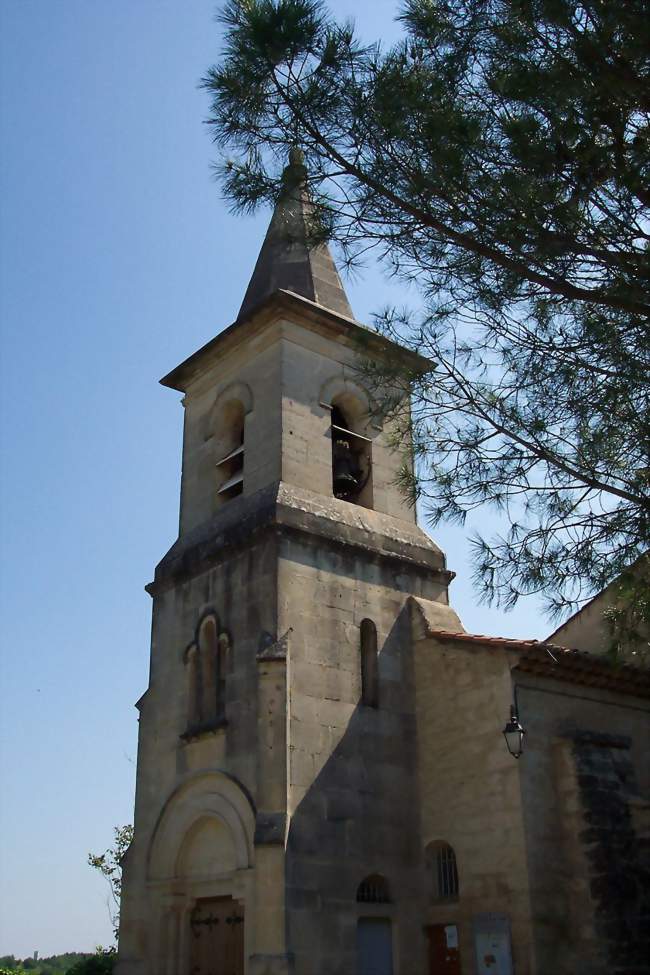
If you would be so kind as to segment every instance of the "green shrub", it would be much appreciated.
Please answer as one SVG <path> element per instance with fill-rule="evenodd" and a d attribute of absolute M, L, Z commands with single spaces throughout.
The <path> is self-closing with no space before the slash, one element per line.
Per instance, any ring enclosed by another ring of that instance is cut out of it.
<path fill-rule="evenodd" d="M 106 950 L 100 949 L 96 954 L 77 963 L 73 967 L 68 970 L 67 975 L 111 975 L 117 959 L 117 954 L 114 948 Z"/>

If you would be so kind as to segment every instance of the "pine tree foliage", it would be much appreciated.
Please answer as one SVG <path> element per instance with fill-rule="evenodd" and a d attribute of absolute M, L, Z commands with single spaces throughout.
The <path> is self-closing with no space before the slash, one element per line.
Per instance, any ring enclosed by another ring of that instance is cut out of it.
<path fill-rule="evenodd" d="M 336 23 L 319 0 L 228 0 L 221 13 L 226 29 L 226 51 L 202 81 L 212 100 L 208 123 L 217 145 L 233 157 L 216 168 L 233 207 L 245 211 L 275 199 L 288 150 L 297 143 L 305 153 L 318 219 L 314 232 L 334 240 L 351 267 L 374 249 L 389 271 L 415 283 L 422 301 L 417 309 L 385 309 L 376 316 L 379 329 L 433 360 L 428 374 L 404 378 L 388 363 L 375 382 L 415 381 L 412 435 L 418 460 L 416 483 L 404 472 L 405 487 L 426 500 L 431 521 L 465 520 L 468 512 L 490 503 L 500 509 L 509 526 L 500 538 L 474 538 L 477 578 L 485 598 L 510 606 L 523 594 L 541 593 L 556 614 L 605 585 L 648 548 L 650 500 L 650 96 L 649 3 L 634 0 L 406 0 L 399 13 L 404 39 L 391 49 L 360 43 L 351 24 Z"/>

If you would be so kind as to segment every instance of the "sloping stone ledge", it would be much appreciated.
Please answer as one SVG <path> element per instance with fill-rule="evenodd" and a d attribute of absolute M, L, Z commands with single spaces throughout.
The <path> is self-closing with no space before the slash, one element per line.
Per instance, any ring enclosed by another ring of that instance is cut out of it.
<path fill-rule="evenodd" d="M 209 522 L 178 539 L 156 567 L 154 581 L 145 587 L 150 594 L 154 595 L 197 575 L 231 556 L 233 549 L 249 546 L 253 537 L 271 531 L 278 533 L 295 533 L 352 548 L 403 564 L 409 564 L 436 574 L 445 584 L 455 576 L 446 569 L 444 554 L 419 527 L 365 508 L 291 487 L 280 481 L 250 497 L 242 496 L 233 500 Z"/>

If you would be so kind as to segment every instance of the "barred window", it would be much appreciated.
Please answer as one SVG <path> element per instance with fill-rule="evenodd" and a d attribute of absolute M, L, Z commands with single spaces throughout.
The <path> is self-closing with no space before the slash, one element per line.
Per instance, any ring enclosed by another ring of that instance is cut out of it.
<path fill-rule="evenodd" d="M 427 863 L 433 884 L 433 899 L 438 900 L 446 900 L 457 899 L 459 895 L 459 883 L 456 858 L 453 848 L 445 842 L 438 842 L 430 844 L 427 848 L 426 853 Z"/>
<path fill-rule="evenodd" d="M 370 875 L 363 880 L 359 886 L 357 892 L 357 902 L 366 903 L 390 903 L 388 883 L 382 875 Z"/>

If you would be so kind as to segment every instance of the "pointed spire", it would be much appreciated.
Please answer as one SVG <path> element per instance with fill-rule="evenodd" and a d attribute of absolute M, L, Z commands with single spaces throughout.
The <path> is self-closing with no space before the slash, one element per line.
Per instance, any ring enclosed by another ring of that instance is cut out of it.
<path fill-rule="evenodd" d="M 307 186 L 307 172 L 302 151 L 294 147 L 289 154 L 289 164 L 283 172 L 283 189 L 274 212 L 237 319 L 243 319 L 262 301 L 278 290 L 287 290 L 306 298 L 329 310 L 353 319 L 353 314 L 329 249 L 326 244 L 309 245 L 309 223 L 313 210 Z"/>

